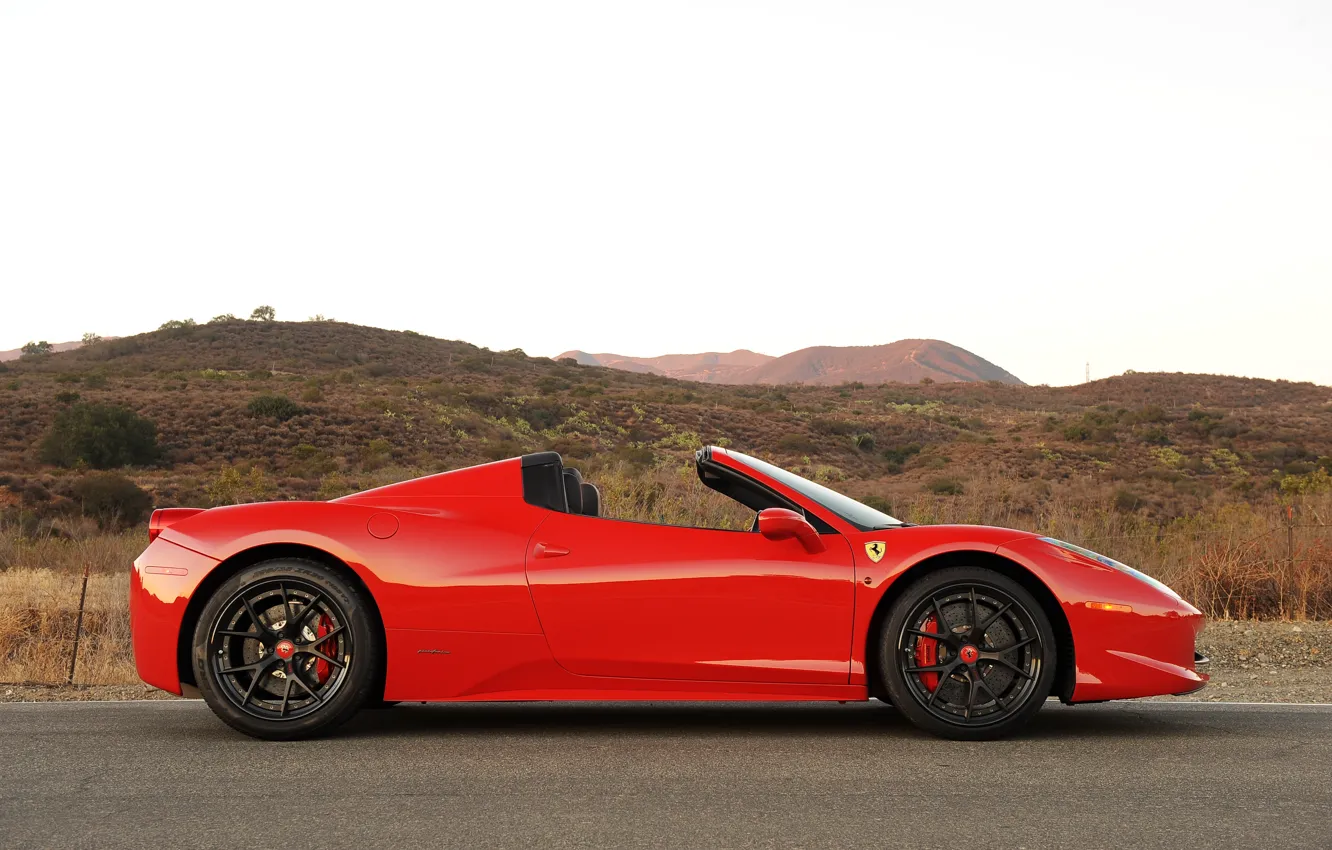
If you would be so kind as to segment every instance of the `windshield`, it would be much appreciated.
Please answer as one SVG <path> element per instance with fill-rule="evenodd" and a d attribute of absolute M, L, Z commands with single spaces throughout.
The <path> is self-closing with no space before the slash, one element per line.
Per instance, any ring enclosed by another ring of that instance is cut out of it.
<path fill-rule="evenodd" d="M 779 467 L 735 451 L 728 450 L 728 455 L 794 490 L 840 516 L 863 531 L 885 528 L 902 525 L 901 521 L 824 486 L 803 478 Z"/>

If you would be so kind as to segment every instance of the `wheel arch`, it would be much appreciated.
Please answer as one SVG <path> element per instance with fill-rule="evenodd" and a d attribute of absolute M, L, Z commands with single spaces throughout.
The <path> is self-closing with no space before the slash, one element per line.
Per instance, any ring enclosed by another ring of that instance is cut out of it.
<path fill-rule="evenodd" d="M 866 670 L 871 695 L 887 700 L 880 670 L 880 630 L 890 608 L 909 586 L 925 574 L 947 567 L 970 566 L 991 569 L 1017 582 L 1035 598 L 1049 619 L 1056 638 L 1059 658 L 1052 693 L 1066 703 L 1070 701 L 1076 678 L 1076 649 L 1070 625 L 1061 605 L 1049 587 L 1031 570 L 1015 561 L 992 552 L 976 550 L 957 550 L 934 555 L 914 564 L 893 579 L 878 602 L 865 637 Z"/>
<path fill-rule="evenodd" d="M 383 619 L 374 596 L 362 578 L 343 560 L 320 548 L 302 544 L 276 543 L 261 545 L 235 553 L 218 564 L 200 583 L 191 596 L 182 620 L 177 642 L 177 668 L 182 686 L 198 687 L 194 677 L 192 658 L 192 640 L 202 610 L 220 586 L 243 569 L 265 561 L 286 558 L 296 558 L 318 562 L 363 592 L 370 603 L 369 614 L 380 635 L 380 654 L 375 692 L 382 699 L 386 674 L 386 635 Z"/>

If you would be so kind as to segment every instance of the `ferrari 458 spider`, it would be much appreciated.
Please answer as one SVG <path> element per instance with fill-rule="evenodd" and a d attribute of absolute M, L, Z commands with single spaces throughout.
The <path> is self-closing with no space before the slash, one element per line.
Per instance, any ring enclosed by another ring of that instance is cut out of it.
<path fill-rule="evenodd" d="M 675 526 L 602 517 L 598 490 L 550 451 L 424 477 L 324 502 L 260 503 L 206 510 L 158 509 L 150 522 L 150 545 L 134 563 L 131 593 L 133 643 L 138 672 L 147 683 L 175 694 L 199 692 L 223 721 L 254 737 L 283 740 L 329 731 L 363 707 L 406 701 L 590 700 L 883 700 L 930 733 L 961 739 L 993 738 L 1020 728 L 1052 696 L 1074 703 L 1191 692 L 1206 684 L 1194 639 L 1205 623 L 1201 613 L 1163 584 L 1121 563 L 1059 540 L 990 526 L 912 526 L 777 466 L 713 446 L 697 452 L 697 472 L 704 485 L 757 513 L 749 532 Z"/>

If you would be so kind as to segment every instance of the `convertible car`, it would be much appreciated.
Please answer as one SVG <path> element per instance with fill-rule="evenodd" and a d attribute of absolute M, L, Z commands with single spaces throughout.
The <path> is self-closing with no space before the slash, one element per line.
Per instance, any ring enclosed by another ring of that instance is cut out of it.
<path fill-rule="evenodd" d="M 1160 582 L 1126 565 L 1073 545 L 1027 532 L 980 526 L 912 526 L 767 462 L 713 446 L 696 453 L 701 483 L 756 513 L 748 532 L 675 526 L 602 517 L 598 489 L 550 451 L 410 480 L 326 502 L 261 503 L 211 509 L 161 509 L 150 519 L 150 545 L 134 563 L 130 590 L 134 654 L 143 681 L 172 693 L 200 694 L 223 721 L 255 738 L 288 739 L 328 732 L 359 710 L 404 701 L 591 700 L 883 700 L 930 733 L 957 739 L 995 738 L 1020 728 L 1052 695 L 1069 704 L 1189 692 L 1205 686 L 1194 639 L 1205 623 L 1201 613 Z"/>

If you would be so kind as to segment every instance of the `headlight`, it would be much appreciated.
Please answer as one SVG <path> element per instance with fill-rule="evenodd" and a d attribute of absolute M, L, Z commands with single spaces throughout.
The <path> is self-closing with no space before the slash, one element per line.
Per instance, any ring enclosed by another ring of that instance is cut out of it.
<path fill-rule="evenodd" d="M 1070 551 L 1131 576 L 1151 586 L 1172 598 L 1183 601 L 1181 597 L 1167 585 L 1136 569 L 1108 557 L 1076 545 L 1049 537 L 1045 537 L 1040 540 L 1053 546 Z"/>

